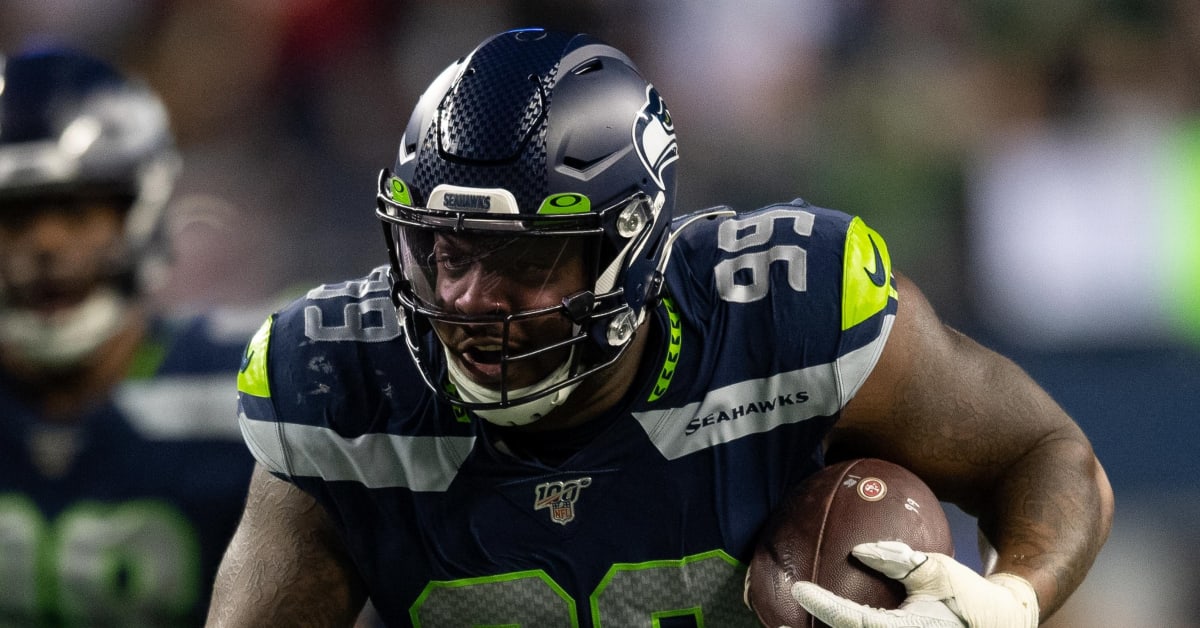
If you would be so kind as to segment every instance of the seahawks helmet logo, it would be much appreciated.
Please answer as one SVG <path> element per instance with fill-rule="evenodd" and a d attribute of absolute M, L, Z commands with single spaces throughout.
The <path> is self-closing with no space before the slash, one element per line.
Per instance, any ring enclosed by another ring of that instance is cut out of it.
<path fill-rule="evenodd" d="M 678 158 L 677 144 L 672 120 L 665 104 L 656 89 L 651 85 L 646 86 L 646 99 L 633 125 L 633 143 L 644 166 L 660 189 L 664 188 L 663 173 L 666 167 Z"/>

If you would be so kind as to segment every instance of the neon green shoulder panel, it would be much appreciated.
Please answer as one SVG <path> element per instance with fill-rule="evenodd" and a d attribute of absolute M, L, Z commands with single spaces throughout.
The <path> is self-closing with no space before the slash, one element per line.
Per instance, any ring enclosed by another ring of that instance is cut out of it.
<path fill-rule="evenodd" d="M 842 330 L 846 330 L 866 320 L 886 307 L 889 298 L 897 295 L 892 279 L 892 271 L 890 258 L 884 239 L 858 217 L 854 217 L 849 225 L 845 244 L 843 276 Z"/>
<path fill-rule="evenodd" d="M 252 338 L 248 344 L 237 379 L 237 388 L 240 393 L 266 398 L 270 396 L 267 368 L 268 346 L 274 315 L 268 317 Z"/>

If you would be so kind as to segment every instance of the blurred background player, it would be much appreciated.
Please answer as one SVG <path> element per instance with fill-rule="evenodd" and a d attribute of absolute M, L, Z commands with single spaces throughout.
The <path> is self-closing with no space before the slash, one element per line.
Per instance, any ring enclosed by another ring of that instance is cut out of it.
<path fill-rule="evenodd" d="M 197 625 L 202 619 L 217 562 L 233 530 L 244 499 L 251 462 L 237 438 L 232 387 L 246 333 L 235 320 L 208 316 L 170 317 L 152 312 L 150 294 L 166 277 L 169 252 L 165 211 L 180 166 L 165 108 L 149 88 L 90 55 L 67 49 L 43 49 L 0 58 L 0 625 Z"/>

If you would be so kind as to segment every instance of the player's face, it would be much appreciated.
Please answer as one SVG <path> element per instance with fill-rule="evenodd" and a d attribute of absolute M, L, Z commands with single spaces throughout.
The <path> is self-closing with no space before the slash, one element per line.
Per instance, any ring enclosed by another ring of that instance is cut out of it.
<path fill-rule="evenodd" d="M 122 203 L 105 200 L 61 200 L 56 201 L 26 202 L 7 201 L 0 205 L 0 291 L 6 306 L 33 312 L 49 317 L 79 305 L 110 273 L 123 226 Z"/>
<path fill-rule="evenodd" d="M 466 323 L 435 321 L 434 327 L 450 355 L 470 378 L 481 385 L 497 388 L 501 385 L 501 354 L 522 354 L 551 343 L 567 339 L 572 333 L 573 324 L 558 311 L 513 321 L 506 326 L 499 317 L 561 305 L 565 297 L 587 289 L 582 242 L 577 238 L 549 237 L 467 236 L 439 233 L 434 236 L 430 261 L 433 266 L 433 304 L 439 309 L 455 316 L 492 317 L 488 323 Z M 537 383 L 568 358 L 568 349 L 556 349 L 529 358 L 509 362 L 504 376 L 509 389 Z"/>

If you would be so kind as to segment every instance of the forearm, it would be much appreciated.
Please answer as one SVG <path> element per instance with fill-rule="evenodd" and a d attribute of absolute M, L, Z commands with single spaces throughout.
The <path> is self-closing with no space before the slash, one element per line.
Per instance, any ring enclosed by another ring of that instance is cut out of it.
<path fill-rule="evenodd" d="M 362 602 L 354 599 L 344 584 L 326 570 L 306 568 L 296 560 L 283 558 L 282 554 L 265 547 L 254 547 L 252 540 L 235 538 L 217 579 L 207 625 L 225 627 L 242 626 L 285 625 L 351 626 Z"/>
<path fill-rule="evenodd" d="M 324 512 L 316 502 L 294 487 L 271 477 L 262 469 L 256 470 L 244 517 L 222 561 L 215 584 L 207 625 L 223 627 L 277 625 L 352 626 L 365 600 L 356 577 Z"/>
<path fill-rule="evenodd" d="M 962 354 L 976 354 L 979 371 L 963 371 L 965 386 L 987 390 L 977 396 L 977 411 L 958 412 L 965 422 L 963 433 L 975 435 L 970 445 L 963 448 L 963 477 L 976 479 L 960 483 L 953 482 L 955 501 L 978 517 L 980 531 L 996 552 L 987 571 L 1011 573 L 1027 580 L 1036 592 L 1043 620 L 1059 608 L 1082 581 L 1108 536 L 1112 517 L 1112 490 L 1085 434 L 1064 410 L 1014 362 L 993 353 L 966 337 L 956 335 Z M 997 417 L 1004 419 L 1007 430 L 996 427 Z"/>
<path fill-rule="evenodd" d="M 1112 494 L 1107 480 L 1084 433 L 1050 395 L 1013 362 L 942 324 L 917 288 L 897 274 L 901 299 L 891 334 L 874 371 L 842 414 L 827 440 L 830 457 L 880 457 L 901 464 L 921 477 L 939 496 L 978 518 L 981 531 L 999 555 L 984 570 L 1010 574 L 1021 580 L 996 575 L 987 579 L 948 557 L 931 560 L 920 578 L 913 572 L 897 573 L 910 595 L 933 596 L 964 623 L 972 625 L 1030 625 L 1039 614 L 1043 619 L 1057 610 L 1080 583 L 1107 537 L 1112 517 Z M 1039 613 L 1031 614 L 1034 594 Z M 909 567 L 926 563 L 908 560 Z"/>
<path fill-rule="evenodd" d="M 983 535 L 996 551 L 991 571 L 1013 573 L 1029 581 L 1037 594 L 1042 618 L 1048 617 L 1061 606 L 1082 581 L 1108 536 L 1112 517 L 1112 492 L 1105 474 L 1082 430 L 1045 391 L 1011 360 L 995 355 L 974 361 L 984 367 L 969 384 L 987 387 L 987 394 L 980 395 L 981 407 L 991 409 L 974 414 L 972 431 L 978 438 L 967 457 L 991 486 L 991 496 L 967 497 L 967 486 L 959 485 L 959 496 L 972 503 Z M 1002 417 L 1018 429 L 1001 432 L 990 428 L 996 417 Z M 986 354 L 991 352 L 959 335 L 964 351 Z M 1036 436 L 1030 443 L 1014 445 L 1006 439 L 1018 439 L 1024 434 Z M 1021 452 L 1012 458 L 1002 452 Z"/>
<path fill-rule="evenodd" d="M 1039 446 L 1014 464 L 997 489 L 998 493 L 990 508 L 979 512 L 980 531 L 996 552 L 990 570 L 1016 574 L 1029 581 L 1037 593 L 1042 616 L 1046 618 L 1062 605 L 1083 579 L 1108 535 L 1113 507 L 1111 490 L 1106 476 L 1086 440 L 1073 429 L 1044 439 Z"/>
<path fill-rule="evenodd" d="M 1036 591 L 1043 618 L 1058 609 L 1083 578 L 1108 534 L 1112 513 L 1111 488 L 1084 434 L 1062 408 L 1016 364 L 941 324 L 917 292 L 909 289 L 900 314 L 908 312 L 907 333 L 891 339 L 877 370 L 889 376 L 874 378 L 846 410 L 830 441 L 840 456 L 871 455 L 893 460 L 916 472 L 932 486 L 939 496 L 978 518 L 981 531 L 999 554 L 991 569 L 1012 573 L 1028 580 Z"/>

